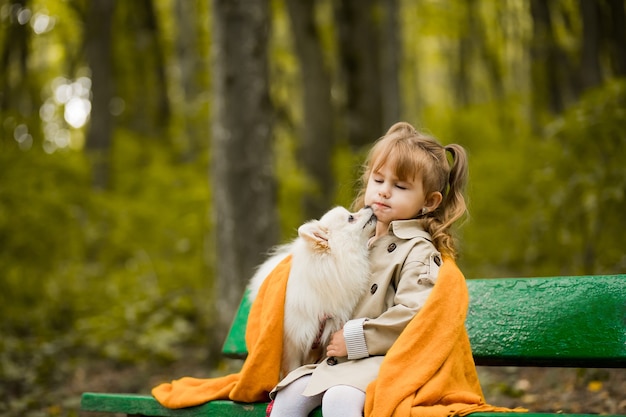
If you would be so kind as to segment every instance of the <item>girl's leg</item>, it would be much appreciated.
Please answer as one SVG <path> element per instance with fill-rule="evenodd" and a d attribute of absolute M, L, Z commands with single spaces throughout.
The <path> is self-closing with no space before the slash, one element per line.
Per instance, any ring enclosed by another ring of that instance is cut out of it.
<path fill-rule="evenodd" d="M 281 390 L 277 392 L 273 402 L 270 417 L 307 417 L 311 411 L 321 404 L 322 394 L 310 397 L 301 395 L 308 383 L 311 375 L 307 375 L 296 380 Z"/>
<path fill-rule="evenodd" d="M 324 417 L 361 417 L 363 413 L 365 401 L 365 393 L 357 388 L 345 385 L 338 385 L 330 388 L 324 393 L 322 401 L 322 413 Z"/>

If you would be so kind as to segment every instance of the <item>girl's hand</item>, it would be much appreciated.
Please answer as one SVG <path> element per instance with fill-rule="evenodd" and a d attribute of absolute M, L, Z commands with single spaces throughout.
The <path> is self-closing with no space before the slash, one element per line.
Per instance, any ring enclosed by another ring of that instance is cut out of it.
<path fill-rule="evenodd" d="M 347 349 L 343 333 L 343 329 L 342 329 L 332 334 L 330 341 L 327 347 L 327 357 L 343 357 L 347 356 Z"/>

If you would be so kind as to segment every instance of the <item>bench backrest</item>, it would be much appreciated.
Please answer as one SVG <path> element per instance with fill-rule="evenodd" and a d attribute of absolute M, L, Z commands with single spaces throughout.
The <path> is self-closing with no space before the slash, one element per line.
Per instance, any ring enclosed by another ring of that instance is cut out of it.
<path fill-rule="evenodd" d="M 588 367 L 626 367 L 626 275 L 487 279 L 475 279 L 467 280 L 470 297 L 470 305 L 466 322 L 476 365 Z M 247 353 L 245 343 L 245 330 L 250 304 L 244 296 L 222 351 L 226 356 L 244 358 Z"/>

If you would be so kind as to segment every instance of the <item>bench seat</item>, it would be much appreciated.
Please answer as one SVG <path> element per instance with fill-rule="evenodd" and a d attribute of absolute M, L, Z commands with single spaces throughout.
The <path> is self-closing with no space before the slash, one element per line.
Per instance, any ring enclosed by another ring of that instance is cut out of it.
<path fill-rule="evenodd" d="M 130 416 L 186 417 L 211 417 L 215 416 L 226 417 L 244 416 L 249 417 L 265 417 L 266 403 L 243 404 L 225 400 L 217 400 L 199 406 L 176 410 L 168 409 L 160 405 L 152 396 L 131 394 L 84 393 L 82 400 L 82 410 L 87 411 L 93 411 L 119 413 L 125 413 Z M 480 413 L 472 413 L 471 417 L 550 417 L 556 415 L 551 413 Z M 559 413 L 558 417 L 598 417 L 598 415 L 590 414 L 567 414 Z M 318 409 L 311 413 L 309 417 L 322 417 L 322 412 Z"/>
<path fill-rule="evenodd" d="M 543 366 L 589 368 L 626 368 L 626 275 L 599 275 L 590 276 L 527 278 L 475 279 L 467 281 L 470 297 L 470 305 L 466 322 L 476 365 L 499 366 Z M 235 403 L 231 401 L 214 401 L 195 407 L 173 410 L 161 406 L 153 397 L 144 395 L 100 393 L 83 393 L 80 409 L 87 411 L 122 413 L 129 415 L 182 417 L 235 416 L 265 416 L 266 403 L 250 404 Z M 250 306 L 244 296 L 222 351 L 227 357 L 246 358 L 245 327 Z M 492 417 L 495 413 L 473 413 L 474 417 Z M 527 413 L 526 416 L 553 416 L 549 413 Z M 501 417 L 521 416 L 516 413 L 496 413 Z M 584 416 L 593 414 L 562 414 L 558 416 Z M 315 410 L 311 416 L 321 417 L 321 411 Z"/>

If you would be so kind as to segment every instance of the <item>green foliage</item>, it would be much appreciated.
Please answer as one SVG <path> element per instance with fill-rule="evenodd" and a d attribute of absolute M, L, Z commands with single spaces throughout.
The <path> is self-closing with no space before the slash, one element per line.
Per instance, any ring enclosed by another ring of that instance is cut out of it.
<path fill-rule="evenodd" d="M 533 140 L 519 117 L 513 117 L 516 107 L 513 100 L 505 105 L 501 103 L 489 103 L 471 106 L 460 110 L 443 111 L 439 108 L 426 109 L 424 125 L 443 143 L 458 143 L 465 147 L 468 153 L 470 174 L 468 188 L 468 200 L 469 218 L 458 228 L 461 257 L 460 262 L 467 278 L 519 275 L 520 239 L 508 239 L 511 232 L 524 229 L 527 217 L 518 215 L 530 203 L 526 198 L 525 177 L 529 168 L 528 148 Z"/>
<path fill-rule="evenodd" d="M 354 151 L 346 144 L 340 144 L 336 149 L 333 158 L 333 164 L 335 175 L 337 179 L 337 188 L 334 199 L 336 204 L 349 208 L 356 196 L 361 186 L 360 181 L 361 175 L 363 171 L 363 166 L 369 149 L 362 149 L 359 151 Z"/>
<path fill-rule="evenodd" d="M 281 238 L 284 241 L 290 240 L 296 236 L 296 231 L 298 227 L 302 222 L 302 210 L 301 206 L 302 196 L 313 187 L 308 180 L 304 172 L 298 167 L 295 158 L 295 139 L 291 131 L 284 128 L 278 127 L 275 131 L 276 145 L 275 143 L 276 176 L 280 179 L 278 183 L 278 209 L 281 214 L 280 218 Z"/>
<path fill-rule="evenodd" d="M 425 111 L 425 123 L 444 143 L 458 142 L 469 150 L 470 166 L 469 203 L 470 219 L 461 229 L 461 264 L 467 277 L 537 276 L 618 273 L 626 267 L 623 248 L 625 243 L 621 229 L 626 220 L 626 214 L 623 210 L 626 186 L 626 152 L 623 134 L 626 128 L 624 113 L 626 107 L 625 84 L 623 80 L 616 80 L 588 93 L 574 106 L 547 126 L 541 136 L 533 133 L 520 117 L 517 103 L 477 105 L 453 112 Z"/>
<path fill-rule="evenodd" d="M 526 254 L 530 261 L 537 265 L 539 273 L 591 274 L 620 272 L 626 268 L 625 239 L 621 229 L 626 222 L 625 200 L 626 184 L 626 142 L 624 135 L 626 128 L 626 79 L 609 81 L 603 86 L 586 93 L 576 105 L 572 107 L 546 127 L 546 139 L 538 149 L 542 164 L 532 177 L 534 190 L 539 190 L 533 210 L 540 215 L 533 217 L 534 236 L 531 241 L 531 249 Z"/>
<path fill-rule="evenodd" d="M 76 364 L 72 357 L 110 358 L 118 362 L 139 363 L 176 360 L 182 357 L 181 347 L 206 345 L 212 324 L 210 300 L 212 284 L 207 245 L 210 226 L 207 208 L 209 204 L 205 159 L 185 164 L 173 161 L 167 149 L 147 146 L 143 139 L 122 131 L 116 138 L 114 176 L 112 190 L 95 192 L 91 189 L 86 160 L 82 155 L 72 152 L 59 152 L 49 155 L 34 149 L 27 152 L 8 148 L 0 154 L 0 164 L 3 168 L 0 201 L 0 313 L 3 318 L 0 330 L 0 396 L 9 400 L 1 411 L 26 415 L 26 411 L 40 403 L 50 388 L 70 375 Z"/>

